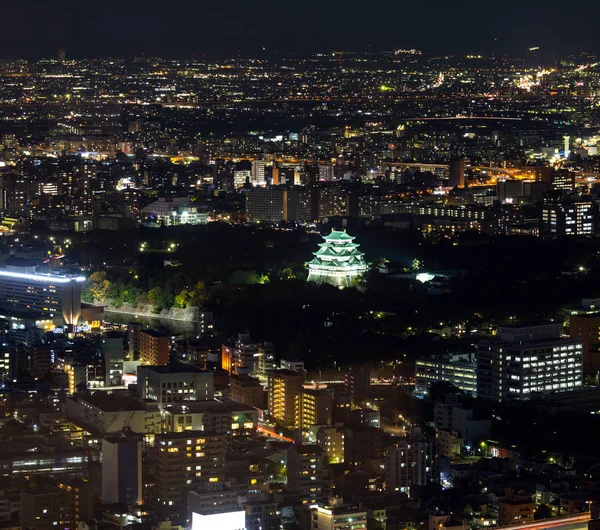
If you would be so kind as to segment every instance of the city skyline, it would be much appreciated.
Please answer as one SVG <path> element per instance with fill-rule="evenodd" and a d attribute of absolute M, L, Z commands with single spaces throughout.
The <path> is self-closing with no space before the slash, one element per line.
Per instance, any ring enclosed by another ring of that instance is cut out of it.
<path fill-rule="evenodd" d="M 429 4 L 425 11 L 420 5 L 404 4 L 383 6 L 379 9 L 367 9 L 357 2 L 304 3 L 301 7 L 265 1 L 252 5 L 238 0 L 228 3 L 207 2 L 197 5 L 185 4 L 178 10 L 166 10 L 158 3 L 129 2 L 115 11 L 93 7 L 83 7 L 73 2 L 60 3 L 60 9 L 50 3 L 31 0 L 6 6 L 5 19 L 22 22 L 6 26 L 0 40 L 2 58 L 36 58 L 54 56 L 57 49 L 67 49 L 73 57 L 91 57 L 153 55 L 182 58 L 206 56 L 220 58 L 241 54 L 246 57 L 260 55 L 269 57 L 276 53 L 304 54 L 332 50 L 365 51 L 415 47 L 434 54 L 471 53 L 525 53 L 529 47 L 539 47 L 546 53 L 575 53 L 583 49 L 598 53 L 600 49 L 595 39 L 593 21 L 600 13 L 600 7 L 591 3 L 578 11 L 565 10 L 559 2 L 537 2 L 522 4 L 512 0 L 497 7 L 470 1 L 460 7 L 437 0 Z"/>

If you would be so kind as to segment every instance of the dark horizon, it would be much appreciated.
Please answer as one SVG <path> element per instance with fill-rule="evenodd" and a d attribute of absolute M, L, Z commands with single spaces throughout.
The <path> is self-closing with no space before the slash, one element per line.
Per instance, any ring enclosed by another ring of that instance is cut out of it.
<path fill-rule="evenodd" d="M 474 53 L 519 55 L 526 53 L 528 47 L 539 46 L 541 54 L 572 54 L 583 50 L 593 53 L 600 52 L 600 45 L 595 37 L 595 21 L 600 14 L 600 4 L 594 4 L 570 12 L 556 1 L 521 3 L 509 0 L 500 6 L 485 5 L 469 0 L 461 8 L 441 0 L 429 1 L 425 10 L 421 6 L 397 4 L 369 9 L 357 2 L 304 3 L 302 7 L 264 0 L 250 4 L 241 0 L 224 3 L 210 1 L 197 4 L 179 4 L 173 9 L 166 9 L 163 3 L 152 0 L 143 3 L 136 0 L 120 5 L 117 10 L 94 7 L 83 8 L 70 0 L 54 6 L 40 0 L 30 0 L 5 6 L 4 13 L 6 24 L 0 37 L 0 56 L 5 59 L 27 58 L 32 59 L 55 57 L 60 48 L 67 49 L 67 57 L 131 57 L 144 55 L 171 58 L 206 58 L 242 57 L 271 56 L 275 53 L 290 53 L 296 56 L 336 50 L 375 51 L 403 48 L 416 48 L 433 55 Z"/>

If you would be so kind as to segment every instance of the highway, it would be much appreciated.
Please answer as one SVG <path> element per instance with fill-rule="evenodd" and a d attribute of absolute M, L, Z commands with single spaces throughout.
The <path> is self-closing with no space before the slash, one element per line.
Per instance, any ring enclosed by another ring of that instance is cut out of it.
<path fill-rule="evenodd" d="M 587 530 L 590 517 L 590 513 L 588 512 L 576 515 L 542 520 L 531 523 L 512 525 L 510 526 L 494 527 L 494 530 L 506 529 L 517 530 L 544 530 L 548 529 L 557 530 Z"/>

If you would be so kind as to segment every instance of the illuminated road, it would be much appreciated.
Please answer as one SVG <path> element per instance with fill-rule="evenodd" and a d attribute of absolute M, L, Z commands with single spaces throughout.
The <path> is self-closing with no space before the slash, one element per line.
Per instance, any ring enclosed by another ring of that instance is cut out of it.
<path fill-rule="evenodd" d="M 587 530 L 590 517 L 589 511 L 578 515 L 537 521 L 533 523 L 513 525 L 511 526 L 495 527 L 495 530 L 503 529 L 520 530 L 543 530 L 547 529 L 558 530 Z"/>

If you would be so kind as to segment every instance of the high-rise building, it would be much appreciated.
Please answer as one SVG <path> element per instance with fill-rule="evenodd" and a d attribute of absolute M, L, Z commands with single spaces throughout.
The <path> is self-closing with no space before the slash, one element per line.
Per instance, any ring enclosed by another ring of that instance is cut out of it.
<path fill-rule="evenodd" d="M 143 443 L 139 437 L 133 436 L 109 436 L 102 439 L 102 500 L 104 504 L 113 504 L 118 503 L 128 506 L 143 504 L 142 459 L 142 447 Z"/>
<path fill-rule="evenodd" d="M 287 487 L 288 491 L 297 495 L 299 501 L 303 504 L 313 503 L 321 497 L 323 481 L 323 451 L 318 445 L 307 445 L 295 444 L 288 447 L 287 456 L 287 472 L 288 478 Z"/>
<path fill-rule="evenodd" d="M 138 396 L 143 399 L 151 399 L 156 401 L 161 405 L 184 401 L 204 401 L 214 399 L 213 372 L 185 364 L 164 366 L 139 366 L 137 372 L 137 388 Z"/>
<path fill-rule="evenodd" d="M 562 201 L 548 203 L 542 204 L 541 214 L 540 231 L 541 235 L 553 237 L 572 236 L 592 236 L 594 232 L 596 209 L 595 203 L 590 199 L 567 199 Z"/>
<path fill-rule="evenodd" d="M 142 365 L 160 366 L 169 364 L 170 336 L 152 329 L 142 329 L 139 335 L 139 344 L 140 360 Z"/>
<path fill-rule="evenodd" d="M 464 188 L 466 183 L 465 176 L 465 167 L 466 165 L 464 159 L 454 159 L 450 161 L 449 180 L 448 185 L 453 188 L 455 187 Z"/>
<path fill-rule="evenodd" d="M 246 217 L 249 222 L 270 222 L 274 223 L 285 222 L 305 222 L 311 220 L 311 210 L 310 191 L 304 188 L 282 187 L 278 187 L 262 188 L 258 187 L 248 192 L 246 196 Z"/>
<path fill-rule="evenodd" d="M 430 483 L 439 481 L 437 465 L 432 442 L 426 439 L 418 437 L 403 440 L 388 448 L 385 460 L 385 487 L 389 490 L 405 493 L 410 497 L 416 497 L 418 487 L 423 487 Z"/>
<path fill-rule="evenodd" d="M 0 307 L 11 314 L 27 316 L 41 317 L 62 319 L 67 326 L 77 324 L 81 315 L 81 286 L 86 278 L 79 276 L 44 274 L 37 272 L 36 264 L 28 260 L 20 260 L 16 258 L 9 258 L 6 268 L 0 271 Z"/>
<path fill-rule="evenodd" d="M 555 391 L 565 391 L 579 387 L 582 383 L 583 359 L 583 346 L 579 339 L 562 338 L 562 322 L 552 322 L 533 325 L 516 325 L 499 327 L 496 337 L 479 341 L 477 355 L 477 366 L 478 370 L 477 393 L 478 397 L 499 401 L 507 399 L 530 399 L 534 393 L 545 393 Z"/>
<path fill-rule="evenodd" d="M 52 368 L 53 367 L 52 358 L 52 350 L 50 346 L 42 343 L 33 345 L 30 349 L 31 376 L 36 380 L 44 380 Z"/>
<path fill-rule="evenodd" d="M 106 386 L 117 386 L 122 384 L 123 376 L 123 357 L 124 339 L 123 334 L 116 332 L 106 332 L 101 339 L 101 348 L 105 369 L 105 376 L 104 380 Z"/>
<path fill-rule="evenodd" d="M 187 431 L 180 433 L 164 433 L 156 436 L 155 445 L 155 475 L 156 493 L 159 511 L 162 517 L 168 516 L 175 520 L 183 520 L 187 514 L 187 499 L 189 491 L 210 491 L 223 481 L 223 464 L 227 451 L 226 434 L 216 435 L 201 431 Z"/>
<path fill-rule="evenodd" d="M 371 376 L 370 370 L 366 369 L 352 369 L 345 373 L 344 380 L 345 391 L 350 395 L 352 399 L 363 398 L 367 396 L 370 392 Z"/>
<path fill-rule="evenodd" d="M 258 159 L 253 161 L 252 162 L 251 177 L 251 181 L 253 185 L 258 186 L 264 186 L 266 182 L 265 181 L 265 163 L 263 159 Z"/>
<path fill-rule="evenodd" d="M 312 212 L 311 217 L 313 221 L 319 221 L 328 218 L 348 215 L 348 206 L 347 197 L 344 191 L 340 185 L 336 183 L 328 183 L 320 182 L 318 183 L 312 183 L 309 188 L 311 192 L 311 204 Z"/>
<path fill-rule="evenodd" d="M 127 326 L 128 334 L 128 345 L 129 355 L 130 359 L 134 360 L 139 358 L 140 344 L 140 334 L 143 328 L 143 324 L 136 322 L 129 322 Z"/>
<path fill-rule="evenodd" d="M 283 426 L 294 427 L 296 424 L 296 410 L 297 396 L 305 381 L 305 372 L 295 372 L 288 370 L 275 370 L 269 373 L 268 380 L 268 408 L 270 416 L 277 422 Z"/>
<path fill-rule="evenodd" d="M 600 371 L 600 313 L 594 313 L 590 314 L 582 314 L 570 316 L 570 338 L 582 341 L 583 355 L 583 371 L 584 375 L 597 376 Z"/>
<path fill-rule="evenodd" d="M 333 397 L 332 391 L 326 389 L 312 388 L 301 388 L 298 393 L 296 423 L 296 428 L 306 433 L 313 425 L 329 425 L 332 421 Z"/>

